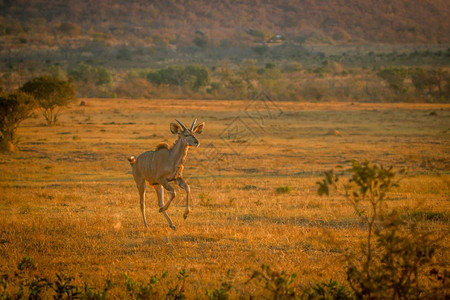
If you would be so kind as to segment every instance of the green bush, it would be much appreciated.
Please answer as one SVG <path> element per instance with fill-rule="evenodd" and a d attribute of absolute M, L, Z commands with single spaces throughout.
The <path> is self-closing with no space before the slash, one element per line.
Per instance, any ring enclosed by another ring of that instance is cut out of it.
<path fill-rule="evenodd" d="M 348 288 L 340 284 L 332 279 L 328 282 L 322 282 L 318 283 L 313 286 L 303 294 L 303 299 L 334 299 L 339 300 L 352 299 L 353 297 L 352 293 L 348 289 Z"/>
<path fill-rule="evenodd" d="M 33 110 L 37 105 L 36 99 L 30 95 L 20 91 L 17 91 L 9 94 L 0 93 L 0 151 L 13 151 L 16 140 L 16 131 L 21 122 L 32 116 Z"/>
<path fill-rule="evenodd" d="M 406 93 L 407 89 L 404 85 L 405 80 L 408 75 L 408 70 L 403 68 L 395 67 L 390 67 L 382 70 L 377 73 L 377 75 L 387 82 L 390 88 L 392 88 L 395 92 L 399 94 L 403 94 Z"/>
<path fill-rule="evenodd" d="M 280 272 L 274 271 L 271 267 L 266 265 L 262 265 L 262 271 L 254 271 L 251 277 L 248 282 L 255 280 L 262 284 L 265 291 L 269 292 L 272 299 L 293 299 L 298 298 L 299 292 L 298 288 L 295 286 L 294 281 L 297 276 L 297 273 L 288 274 L 284 271 Z"/>
<path fill-rule="evenodd" d="M 147 283 L 143 283 L 134 281 L 131 277 L 125 275 L 125 279 L 126 289 L 129 296 L 133 299 L 152 299 L 150 298 L 156 299 L 162 296 L 159 290 L 158 283 L 162 280 L 167 277 L 168 272 L 163 272 L 159 277 L 156 275 L 151 276 Z"/>
<path fill-rule="evenodd" d="M 230 283 L 221 283 L 220 287 L 215 289 L 211 291 L 210 290 L 206 290 L 206 293 L 205 293 L 209 300 L 225 300 L 229 299 L 229 297 L 228 293 L 231 289 L 232 287 Z"/>
<path fill-rule="evenodd" d="M 18 270 L 22 271 L 26 269 L 37 269 L 36 263 L 35 263 L 34 259 L 28 256 L 24 256 L 20 262 L 19 262 L 17 266 Z"/>
<path fill-rule="evenodd" d="M 279 194 L 286 194 L 292 192 L 292 188 L 289 186 L 281 186 L 276 188 L 276 192 Z"/>
<path fill-rule="evenodd" d="M 417 221 L 413 219 L 407 220 L 396 211 L 387 209 L 386 201 L 392 189 L 398 186 L 399 182 L 392 167 L 386 168 L 384 166 L 365 162 L 352 161 L 352 166 L 347 172 L 351 174 L 349 179 L 340 180 L 341 174 L 337 174 L 332 170 L 325 173 L 325 178 L 321 181 L 317 182 L 319 195 L 329 195 L 332 188 L 342 194 L 353 207 L 355 212 L 362 222 L 366 225 L 367 231 L 362 247 L 359 251 L 350 251 L 347 255 L 347 280 L 357 299 L 443 299 L 446 297 L 438 290 L 443 289 L 445 282 L 450 277 L 446 271 L 438 276 L 440 272 L 433 268 L 433 259 L 436 249 L 436 240 L 432 238 L 431 232 L 423 229 Z M 406 170 L 400 170 L 399 174 L 403 175 Z"/>
<path fill-rule="evenodd" d="M 22 91 L 31 95 L 37 100 L 42 113 L 46 120 L 48 125 L 55 125 L 59 114 L 62 108 L 67 106 L 76 99 L 75 91 L 75 87 L 72 81 L 67 81 L 49 76 L 40 76 L 25 83 L 21 88 Z"/>
<path fill-rule="evenodd" d="M 208 68 L 204 66 L 196 65 L 190 65 L 188 66 L 172 66 L 161 69 L 156 71 L 152 71 L 147 74 L 147 80 L 157 86 L 164 85 L 174 86 L 179 88 L 186 87 L 193 91 L 198 91 L 202 87 L 209 85 L 210 81 L 210 72 Z"/>

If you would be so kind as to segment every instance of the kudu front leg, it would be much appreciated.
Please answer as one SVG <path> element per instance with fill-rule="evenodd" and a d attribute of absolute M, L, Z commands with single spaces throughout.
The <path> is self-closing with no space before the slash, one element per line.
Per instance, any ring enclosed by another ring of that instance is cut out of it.
<path fill-rule="evenodd" d="M 177 181 L 178 186 L 179 186 L 185 190 L 186 194 L 186 205 L 185 212 L 183 215 L 184 219 L 186 219 L 190 211 L 189 207 L 190 195 L 190 189 L 189 185 L 185 182 L 183 178 L 177 178 L 176 183 Z"/>
<path fill-rule="evenodd" d="M 160 208 L 159 212 L 165 212 L 169 207 L 173 199 L 175 198 L 176 194 L 176 193 L 174 189 L 166 179 L 160 181 L 163 187 L 168 191 L 169 197 L 168 201 L 167 202 L 164 206 Z"/>
<path fill-rule="evenodd" d="M 159 207 L 162 208 L 164 205 L 164 191 L 162 186 L 160 185 L 154 185 L 154 188 L 157 194 Z M 173 223 L 167 212 L 164 211 L 163 213 L 166 219 L 169 224 L 169 227 L 174 230 L 176 230 L 176 228 Z"/>

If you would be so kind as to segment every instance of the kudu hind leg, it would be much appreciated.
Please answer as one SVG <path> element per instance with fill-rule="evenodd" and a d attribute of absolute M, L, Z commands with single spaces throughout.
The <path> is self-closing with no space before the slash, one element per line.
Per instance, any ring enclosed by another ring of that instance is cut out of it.
<path fill-rule="evenodd" d="M 178 186 L 179 186 L 185 190 L 186 194 L 186 205 L 185 212 L 183 215 L 184 219 L 186 219 L 190 211 L 189 207 L 190 195 L 190 189 L 189 185 L 185 182 L 183 178 L 178 178 L 177 181 Z"/>
<path fill-rule="evenodd" d="M 145 227 L 148 227 L 145 214 L 145 197 L 146 185 L 145 180 L 141 180 L 143 181 L 138 181 L 136 182 L 140 197 L 140 206 L 143 219 Z"/>
<path fill-rule="evenodd" d="M 155 185 L 154 188 L 156 192 L 158 199 L 158 203 L 160 208 L 162 208 L 164 205 L 164 191 L 162 186 L 160 185 Z M 176 228 L 166 211 L 163 212 L 163 213 L 171 229 L 176 230 Z"/>

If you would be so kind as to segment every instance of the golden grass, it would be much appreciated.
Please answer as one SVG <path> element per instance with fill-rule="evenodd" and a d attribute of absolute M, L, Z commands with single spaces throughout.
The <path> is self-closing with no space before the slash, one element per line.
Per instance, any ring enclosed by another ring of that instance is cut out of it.
<path fill-rule="evenodd" d="M 21 151 L 9 154 L 0 154 L 0 263 L 2 273 L 13 273 L 19 260 L 26 255 L 34 258 L 39 267 L 34 273 L 51 278 L 58 272 L 75 276 L 78 283 L 85 282 L 101 288 L 106 277 L 123 284 L 125 274 L 142 281 L 165 270 L 169 271 L 168 283 L 176 281 L 175 273 L 184 268 L 189 272 L 186 292 L 188 296 L 203 296 L 206 289 L 217 288 L 222 281 L 229 280 L 233 285 L 232 295 L 236 295 L 256 289 L 253 283 L 245 284 L 252 272 L 267 263 L 275 269 L 298 273 L 297 284 L 304 286 L 332 278 L 345 282 L 343 255 L 346 248 L 358 247 L 364 230 L 349 204 L 339 197 L 318 197 L 315 184 L 322 172 L 340 164 L 346 167 L 354 159 L 410 168 L 409 174 L 391 196 L 389 205 L 405 212 L 440 213 L 441 219 L 426 221 L 427 226 L 438 234 L 447 232 L 450 207 L 450 141 L 450 105 L 417 104 L 277 103 L 249 103 L 241 101 L 110 100 L 88 99 L 86 107 L 74 106 L 62 114 L 60 126 L 46 127 L 41 117 L 25 122 L 19 129 Z M 178 230 L 172 231 L 158 210 L 156 196 L 151 188 L 147 192 L 147 217 L 150 228 L 144 229 L 139 207 L 137 193 L 126 157 L 154 148 L 159 142 L 173 143 L 175 137 L 170 134 L 169 123 L 176 118 L 188 123 L 196 118 L 207 123 L 204 132 L 199 138 L 202 146 L 189 152 L 184 173 L 192 189 L 192 211 L 187 219 L 183 220 L 184 192 L 179 188 L 177 198 L 168 210 Z M 435 263 L 448 268 L 449 240 L 444 237 Z M 123 285 L 110 291 L 116 297 L 124 297 Z M 278 194 L 276 188 L 288 186 L 293 190 Z"/>

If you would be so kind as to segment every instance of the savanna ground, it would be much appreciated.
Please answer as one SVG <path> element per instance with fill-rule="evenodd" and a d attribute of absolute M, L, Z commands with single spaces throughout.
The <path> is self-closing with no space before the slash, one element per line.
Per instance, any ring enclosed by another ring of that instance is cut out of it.
<path fill-rule="evenodd" d="M 35 260 L 38 268 L 28 272 L 53 279 L 56 273 L 74 276 L 77 284 L 87 283 L 100 289 L 108 277 L 117 284 L 109 293 L 120 298 L 125 297 L 124 274 L 141 281 L 166 270 L 170 273 L 164 281 L 173 286 L 177 280 L 175 275 L 182 269 L 187 269 L 186 296 L 203 298 L 206 289 L 215 289 L 224 281 L 232 283 L 231 295 L 258 294 L 259 287 L 253 281 L 246 283 L 254 270 L 259 270 L 263 263 L 275 269 L 298 274 L 296 284 L 305 288 L 312 283 L 334 279 L 345 283 L 345 249 L 358 247 L 365 230 L 349 203 L 339 196 L 318 197 L 316 183 L 325 171 L 338 165 L 349 166 L 352 159 L 365 160 L 397 168 L 408 167 L 408 174 L 390 196 L 389 205 L 405 214 L 425 216 L 426 226 L 441 238 L 434 263 L 448 270 L 450 242 L 447 235 L 450 209 L 450 104 L 418 104 L 302 103 L 255 101 L 96 100 L 87 98 L 87 106 L 73 106 L 62 114 L 59 126 L 48 127 L 41 116 L 27 121 L 17 131 L 21 137 L 20 151 L 0 155 L 0 259 L 1 273 L 13 275 L 21 258 L 28 256 Z M 158 210 L 156 196 L 152 188 L 147 188 L 147 217 L 149 228 L 144 228 L 139 206 L 139 198 L 127 157 L 153 148 L 160 142 L 172 143 L 175 139 L 168 126 L 176 118 L 188 124 L 195 118 L 206 122 L 205 130 L 199 137 L 200 147 L 189 151 L 184 172 L 192 192 L 191 215 L 183 221 L 184 191 L 177 187 L 177 197 L 168 211 L 178 230 L 173 232 Z"/>

